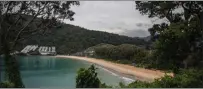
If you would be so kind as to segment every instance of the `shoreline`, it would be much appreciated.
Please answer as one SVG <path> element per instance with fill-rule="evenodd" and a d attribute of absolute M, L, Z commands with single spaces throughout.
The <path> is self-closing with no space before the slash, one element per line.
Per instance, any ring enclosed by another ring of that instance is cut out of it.
<path fill-rule="evenodd" d="M 138 68 L 133 66 L 122 64 L 115 63 L 103 60 L 103 59 L 90 58 L 86 57 L 71 56 L 63 55 L 58 55 L 53 57 L 64 58 L 69 58 L 79 60 L 86 61 L 97 65 L 105 68 L 111 71 L 118 73 L 118 74 L 123 76 L 126 77 L 141 81 L 151 82 L 155 79 L 163 77 L 166 74 L 163 71 L 155 70 L 151 70 L 142 68 Z M 166 75 L 171 75 L 172 76 L 171 72 L 170 74 L 168 74 Z"/>
<path fill-rule="evenodd" d="M 136 78 L 135 77 L 135 76 L 127 74 L 124 74 L 119 72 L 107 67 L 101 65 L 95 64 L 93 64 L 97 66 L 95 67 L 98 67 L 105 71 L 109 72 L 113 75 L 123 79 L 124 81 L 123 77 L 128 78 L 135 81 L 135 80 L 139 80 Z"/>

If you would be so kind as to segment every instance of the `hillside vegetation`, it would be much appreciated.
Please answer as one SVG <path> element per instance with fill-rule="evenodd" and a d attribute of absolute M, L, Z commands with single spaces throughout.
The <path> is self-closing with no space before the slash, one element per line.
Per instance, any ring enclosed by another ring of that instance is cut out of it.
<path fill-rule="evenodd" d="M 89 47 L 94 46 L 101 43 L 106 43 L 115 45 L 119 45 L 125 43 L 137 45 L 144 45 L 148 43 L 142 39 L 138 38 L 133 38 L 110 33 L 98 31 L 88 30 L 84 28 L 81 28 L 81 27 L 68 24 L 63 24 L 63 25 L 56 28 L 48 31 L 43 34 L 38 34 L 31 36 L 30 36 L 28 40 L 24 40 L 19 43 L 21 43 L 18 48 L 20 48 L 17 50 L 20 50 L 27 45 L 33 44 L 31 45 L 34 45 L 35 44 L 47 46 L 56 46 L 58 54 L 70 54 L 85 50 L 86 49 Z"/>
<path fill-rule="evenodd" d="M 149 64 L 150 50 L 146 50 L 145 48 L 141 47 L 131 44 L 125 44 L 115 45 L 102 43 L 88 48 L 85 50 L 81 52 L 79 52 L 73 55 L 80 56 L 85 56 L 89 57 L 100 58 L 104 59 L 108 61 L 111 61 L 124 64 L 131 64 L 129 65 L 136 63 L 136 66 L 143 67 L 150 67 Z"/>

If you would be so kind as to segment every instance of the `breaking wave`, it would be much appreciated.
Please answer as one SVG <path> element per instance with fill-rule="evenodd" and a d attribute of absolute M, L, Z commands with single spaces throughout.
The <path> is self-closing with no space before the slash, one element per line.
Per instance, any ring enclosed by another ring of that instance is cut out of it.
<path fill-rule="evenodd" d="M 127 77 L 121 76 L 120 76 L 117 74 L 103 67 L 99 66 L 98 65 L 99 68 L 110 73 L 111 74 L 115 76 L 117 76 L 121 79 L 123 79 L 121 80 L 128 84 L 134 82 L 135 80 Z"/>
<path fill-rule="evenodd" d="M 99 67 L 99 68 L 104 70 L 115 76 L 120 76 L 118 75 L 115 73 L 114 73 L 111 71 L 107 69 L 100 66 Z"/>
<path fill-rule="evenodd" d="M 130 83 L 134 82 L 136 80 L 129 78 L 125 77 L 121 77 L 124 81 L 125 82 L 129 84 Z"/>

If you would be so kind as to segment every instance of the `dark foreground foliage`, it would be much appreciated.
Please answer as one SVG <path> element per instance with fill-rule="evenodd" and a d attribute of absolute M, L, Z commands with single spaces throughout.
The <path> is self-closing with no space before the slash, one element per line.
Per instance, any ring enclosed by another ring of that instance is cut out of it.
<path fill-rule="evenodd" d="M 107 86 L 105 83 L 101 83 L 101 82 L 98 77 L 97 74 L 96 69 L 94 65 L 91 65 L 88 69 L 82 68 L 81 67 L 77 73 L 76 82 L 76 88 L 111 88 L 111 86 Z"/>
<path fill-rule="evenodd" d="M 0 84 L 0 88 L 14 88 L 15 87 L 13 83 L 7 82 L 3 82 L 1 83 Z"/>

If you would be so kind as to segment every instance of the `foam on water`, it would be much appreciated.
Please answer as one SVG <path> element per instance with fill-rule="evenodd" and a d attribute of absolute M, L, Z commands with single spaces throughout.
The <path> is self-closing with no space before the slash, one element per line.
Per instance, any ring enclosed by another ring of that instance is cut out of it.
<path fill-rule="evenodd" d="M 99 66 L 98 65 L 99 68 L 104 70 L 110 73 L 115 76 L 117 76 L 121 79 L 126 83 L 128 84 L 134 82 L 135 80 L 127 77 L 121 76 L 120 76 L 117 74 L 103 67 Z"/>
<path fill-rule="evenodd" d="M 112 72 L 112 71 L 109 70 L 100 66 L 98 66 L 99 68 L 104 70 L 115 76 L 119 76 L 117 74 Z"/>
<path fill-rule="evenodd" d="M 136 80 L 129 78 L 125 77 L 121 77 L 125 82 L 129 84 L 130 83 L 134 82 Z"/>

